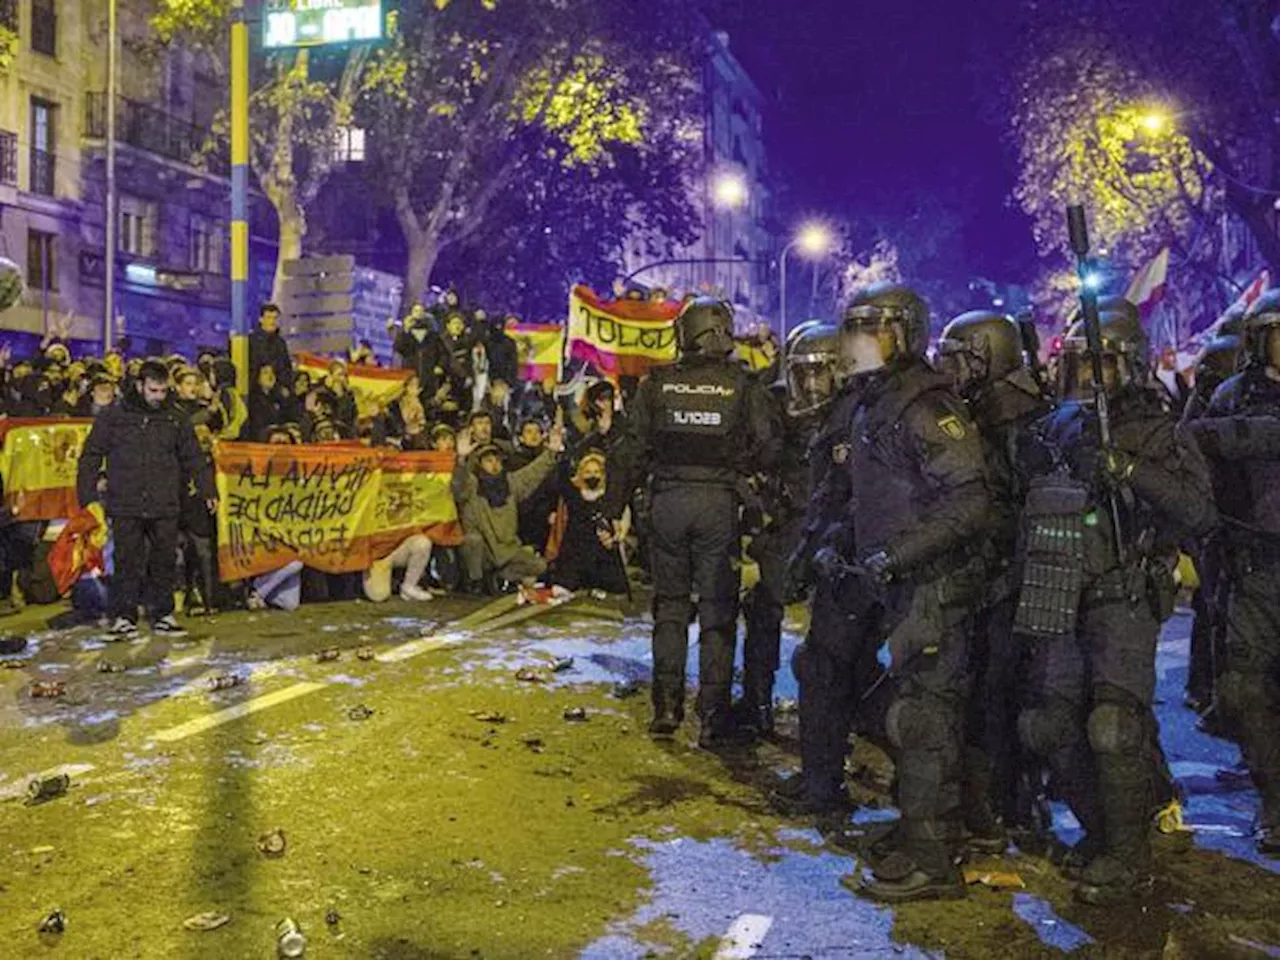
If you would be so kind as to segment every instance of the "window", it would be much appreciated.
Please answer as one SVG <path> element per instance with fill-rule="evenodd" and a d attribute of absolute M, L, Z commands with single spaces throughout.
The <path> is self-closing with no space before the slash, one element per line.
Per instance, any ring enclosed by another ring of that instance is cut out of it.
<path fill-rule="evenodd" d="M 119 205 L 118 250 L 140 257 L 152 257 L 154 250 L 156 208 L 154 203 L 130 196 L 120 196 Z"/>
<path fill-rule="evenodd" d="M 27 275 L 27 286 L 34 291 L 57 291 L 56 235 L 33 229 L 28 229 Z"/>
<path fill-rule="evenodd" d="M 31 48 L 35 51 L 52 57 L 57 55 L 57 27 L 56 0 L 31 0 Z"/>
<path fill-rule="evenodd" d="M 18 4 L 17 0 L 0 0 L 0 26 L 7 28 L 16 33 L 19 27 L 18 14 Z"/>
<path fill-rule="evenodd" d="M 220 225 L 209 218 L 196 214 L 192 214 L 189 226 L 189 258 L 188 265 L 191 270 L 204 273 L 218 274 L 222 272 L 222 230 Z"/>
<path fill-rule="evenodd" d="M 33 96 L 30 103 L 30 192 L 50 196 L 55 195 L 56 151 L 56 127 L 57 105 Z"/>
<path fill-rule="evenodd" d="M 336 131 L 333 157 L 334 163 L 357 162 L 365 161 L 365 131 L 357 127 L 341 127 Z"/>

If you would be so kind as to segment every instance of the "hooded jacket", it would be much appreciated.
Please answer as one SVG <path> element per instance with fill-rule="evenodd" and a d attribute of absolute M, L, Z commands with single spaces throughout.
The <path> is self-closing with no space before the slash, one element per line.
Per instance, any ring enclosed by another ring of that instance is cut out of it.
<path fill-rule="evenodd" d="M 194 480 L 202 500 L 215 497 L 212 473 L 203 456 L 191 424 L 168 399 L 156 410 L 149 409 L 137 391 L 130 387 L 120 401 L 105 410 L 95 419 L 80 456 L 77 473 L 77 494 L 81 507 L 100 500 L 96 485 L 105 465 L 108 490 L 104 499 L 108 516 L 154 519 L 178 516 L 189 483 Z"/>

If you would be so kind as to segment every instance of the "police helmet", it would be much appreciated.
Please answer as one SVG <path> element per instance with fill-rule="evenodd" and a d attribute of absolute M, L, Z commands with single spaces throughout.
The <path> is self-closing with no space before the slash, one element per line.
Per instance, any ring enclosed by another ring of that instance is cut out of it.
<path fill-rule="evenodd" d="M 1218 335 L 1205 342 L 1196 361 L 1195 370 L 1195 381 L 1198 389 L 1206 390 L 1220 384 L 1236 373 L 1242 348 L 1240 337 Z"/>
<path fill-rule="evenodd" d="M 1268 355 L 1268 342 L 1271 338 L 1271 331 L 1280 325 L 1280 289 L 1266 292 L 1248 308 L 1243 321 L 1243 345 L 1250 361 L 1265 364 L 1274 365 Z"/>
<path fill-rule="evenodd" d="M 1124 387 L 1145 382 L 1149 376 L 1150 344 L 1137 307 L 1123 298 L 1110 297 L 1099 301 L 1100 335 L 1104 365 L 1114 364 L 1117 372 L 1117 387 Z M 1060 368 L 1062 395 L 1070 395 L 1079 388 L 1081 371 L 1092 364 L 1084 321 L 1078 319 L 1069 329 L 1063 343 L 1062 364 Z"/>
<path fill-rule="evenodd" d="M 822 410 L 833 398 L 837 384 L 838 331 L 834 326 L 814 320 L 797 327 L 788 335 L 785 356 L 786 371 L 787 413 L 793 417 L 805 416 Z"/>
<path fill-rule="evenodd" d="M 950 367 L 958 384 L 963 390 L 1000 380 L 1025 366 L 1023 334 L 1017 322 L 1010 316 L 996 312 L 980 310 L 965 313 L 951 320 L 944 329 L 936 345 L 938 357 L 943 366 Z"/>
<path fill-rule="evenodd" d="M 929 310 L 923 299 L 911 289 L 899 284 L 881 283 L 866 288 L 855 295 L 845 310 L 843 321 L 843 332 L 891 331 L 894 335 L 894 351 L 887 361 L 905 361 L 923 357 L 927 349 L 929 336 Z"/>
<path fill-rule="evenodd" d="M 1244 320 L 1248 308 L 1244 303 L 1238 302 L 1231 305 L 1214 324 L 1214 332 L 1216 336 L 1228 336 L 1239 337 L 1243 334 Z"/>
<path fill-rule="evenodd" d="M 687 302 L 676 321 L 678 346 L 682 355 L 727 356 L 734 350 L 733 331 L 733 308 L 728 302 L 712 297 L 697 297 Z"/>

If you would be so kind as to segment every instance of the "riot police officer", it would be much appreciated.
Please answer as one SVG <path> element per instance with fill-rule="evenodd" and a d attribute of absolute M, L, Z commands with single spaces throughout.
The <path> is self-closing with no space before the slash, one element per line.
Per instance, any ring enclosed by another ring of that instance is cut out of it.
<path fill-rule="evenodd" d="M 876 656 L 878 643 L 870 618 L 858 616 L 857 604 L 866 602 L 866 594 L 846 590 L 840 565 L 819 566 L 815 560 L 833 543 L 843 542 L 851 480 L 844 468 L 851 448 L 852 419 L 865 378 L 853 380 L 850 359 L 839 354 L 845 338 L 837 335 L 835 371 L 836 392 L 827 406 L 827 413 L 808 450 L 810 493 L 798 540 L 786 564 L 784 598 L 792 602 L 812 592 L 809 628 L 805 639 L 793 653 L 791 664 L 799 689 L 800 773 L 779 785 L 771 799 L 786 814 L 825 816 L 847 812 L 848 798 L 844 788 L 844 770 L 851 732 L 868 691 L 875 688 L 880 672 Z M 793 391 L 797 398 L 809 392 L 807 388 Z"/>
<path fill-rule="evenodd" d="M 841 471 L 847 480 L 848 500 L 841 526 L 831 534 L 814 562 L 839 584 L 846 625 L 861 634 L 861 647 L 877 648 L 887 638 L 895 694 L 883 723 L 896 763 L 896 800 L 901 815 L 892 836 L 878 848 L 866 894 L 888 902 L 964 895 L 964 886 L 951 856 L 959 834 L 966 627 L 982 573 L 971 547 L 988 519 L 989 501 L 981 439 L 961 399 L 953 392 L 949 378 L 929 368 L 924 358 L 929 336 L 929 309 L 914 291 L 899 285 L 875 285 L 855 295 L 845 312 L 840 349 L 852 368 L 850 417 Z"/>
<path fill-rule="evenodd" d="M 700 297 L 687 303 L 676 322 L 679 362 L 653 371 L 640 386 L 634 404 L 632 427 L 640 460 L 651 482 L 652 570 L 654 584 L 653 681 L 653 719 L 649 731 L 655 738 L 672 739 L 683 718 L 686 662 L 692 593 L 698 596 L 700 682 L 697 700 L 701 747 L 713 748 L 733 741 L 736 732 L 731 713 L 731 693 L 739 581 L 734 565 L 739 543 L 739 484 L 748 474 L 773 467 L 779 446 L 769 398 L 731 356 L 734 347 L 732 309 L 726 302 Z"/>
<path fill-rule="evenodd" d="M 1029 813 L 1018 804 L 1017 776 L 1021 771 L 1016 726 L 1018 709 L 1017 688 L 1021 650 L 1012 633 L 1017 591 L 1013 568 L 1021 506 L 1025 495 L 1014 462 L 1017 445 L 1029 425 L 1049 412 L 1051 404 L 1024 349 L 1024 333 L 1012 317 L 989 311 L 973 311 L 954 318 L 944 329 L 936 345 L 939 368 L 950 376 L 958 393 L 967 401 L 983 441 L 994 508 L 988 534 L 988 581 L 970 640 L 970 697 L 966 720 L 965 783 L 965 824 L 973 847 L 985 853 L 1002 853 L 1008 842 L 1006 827 Z"/>
<path fill-rule="evenodd" d="M 1194 444 L 1184 443 L 1166 394 L 1153 388 L 1147 339 L 1133 305 L 1112 301 L 1101 315 L 1103 387 L 1109 400 L 1113 449 L 1101 451 L 1093 391 L 1092 360 L 1080 322 L 1068 332 L 1062 358 L 1063 404 L 1035 427 L 1022 459 L 1028 478 L 1021 563 L 1024 573 L 1015 629 L 1033 644 L 1028 701 L 1018 720 L 1022 744 L 1049 764 L 1057 794 L 1069 804 L 1085 835 L 1064 860 L 1064 873 L 1077 882 L 1076 898 L 1098 906 L 1125 901 L 1146 888 L 1150 864 L 1150 830 L 1160 771 L 1152 710 L 1155 650 L 1160 624 L 1172 611 L 1175 593 L 1173 574 L 1179 540 L 1208 531 L 1215 521 L 1206 467 Z"/>
<path fill-rule="evenodd" d="M 1224 630 L 1230 579 L 1225 553 L 1226 543 L 1221 530 L 1216 530 L 1193 545 L 1199 584 L 1192 597 L 1194 620 L 1191 639 L 1186 695 L 1188 706 L 1202 714 L 1206 727 L 1222 733 L 1221 716 L 1214 705 L 1214 691 L 1217 678 L 1225 667 Z M 1183 424 L 1191 425 L 1203 417 L 1216 390 L 1236 373 L 1241 353 L 1241 342 L 1238 334 L 1220 332 L 1234 322 L 1230 312 L 1219 325 L 1219 333 L 1204 344 L 1196 363 L 1193 385 L 1183 413 Z M 1214 475 L 1215 500 L 1221 505 L 1229 500 L 1229 485 L 1221 475 Z M 1242 308 L 1239 319 L 1244 320 Z"/>
<path fill-rule="evenodd" d="M 743 655 L 743 693 L 737 714 L 741 723 L 763 737 L 773 733 L 773 688 L 780 655 L 781 632 L 786 600 L 786 562 L 800 540 L 810 493 L 809 447 L 836 392 L 836 328 L 814 320 L 793 330 L 784 349 L 786 378 L 781 401 L 782 452 L 778 471 L 762 478 L 761 487 L 766 520 L 763 528 L 751 539 L 747 553 L 758 564 L 759 580 L 744 597 L 745 637 Z"/>
<path fill-rule="evenodd" d="M 1260 851 L 1269 856 L 1280 855 L 1280 742 L 1275 733 L 1276 716 L 1280 715 L 1280 549 L 1275 543 L 1280 530 L 1280 291 L 1267 292 L 1249 308 L 1244 321 L 1245 370 L 1226 381 L 1212 397 L 1206 416 L 1191 427 L 1212 467 L 1219 490 L 1233 580 L 1226 618 L 1226 668 L 1218 683 L 1218 706 L 1241 739 L 1244 757 L 1263 802 L 1256 835 Z"/>

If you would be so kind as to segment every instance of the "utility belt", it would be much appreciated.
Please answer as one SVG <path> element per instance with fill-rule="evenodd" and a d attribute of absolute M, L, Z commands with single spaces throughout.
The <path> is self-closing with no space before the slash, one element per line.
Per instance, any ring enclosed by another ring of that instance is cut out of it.
<path fill-rule="evenodd" d="M 727 468 L 719 467 L 687 466 L 664 466 L 655 471 L 652 482 L 652 491 L 656 494 L 684 487 L 715 487 L 736 491 L 741 480 L 741 475 Z"/>

